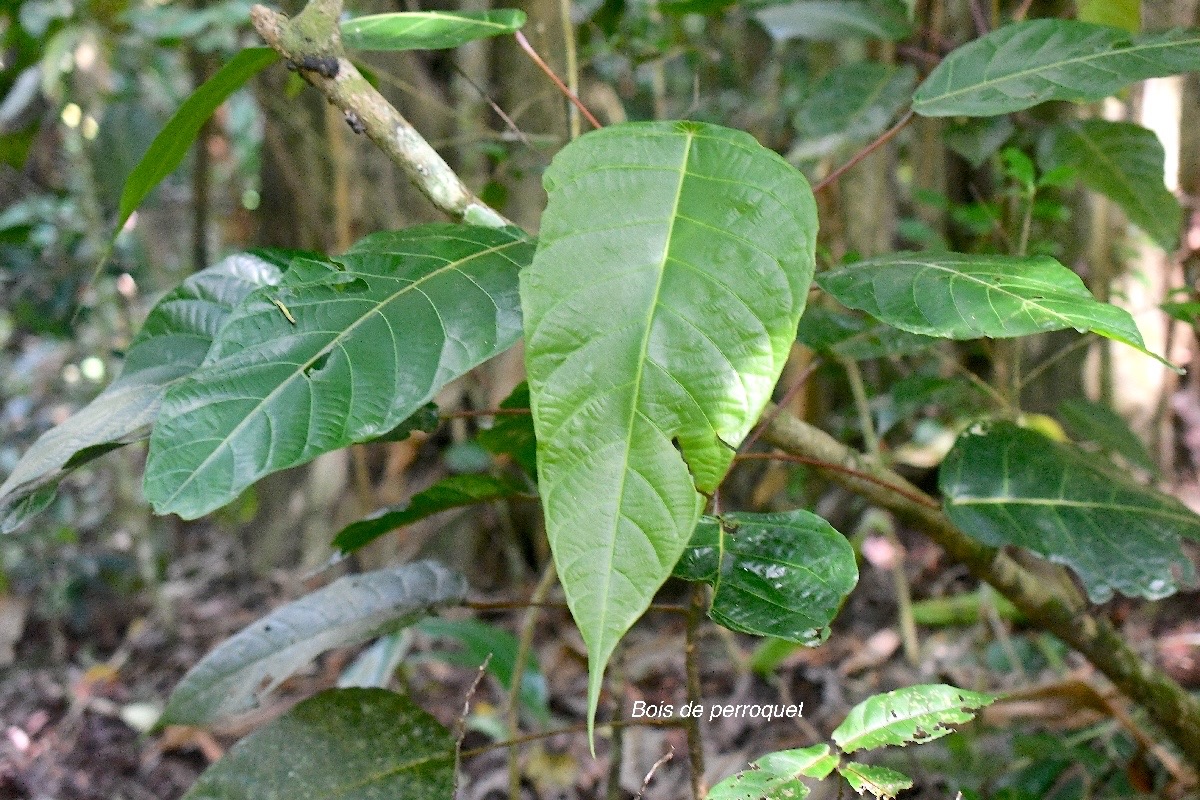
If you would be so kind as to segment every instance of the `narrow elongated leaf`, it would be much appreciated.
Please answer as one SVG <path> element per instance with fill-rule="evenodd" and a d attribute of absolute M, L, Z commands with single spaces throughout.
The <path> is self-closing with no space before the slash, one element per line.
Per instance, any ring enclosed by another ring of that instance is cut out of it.
<path fill-rule="evenodd" d="M 1167 364 L 1163 358 L 1148 351 L 1132 317 L 1121 308 L 1096 301 L 1078 276 L 1049 256 L 1018 257 L 945 253 L 895 253 L 822 273 L 817 279 L 819 285 L 846 306 L 862 310 L 895 327 L 917 334 L 957 339 L 1018 337 L 1040 332 L 1073 328 L 1081 332 L 1089 331 L 1129 345 Z"/>
<path fill-rule="evenodd" d="M 846 538 L 820 517 L 802 510 L 769 514 L 731 513 L 718 518 L 703 516 L 674 573 L 681 578 L 709 583 L 715 588 L 709 617 L 726 628 L 759 635 L 766 635 L 814 646 L 829 636 L 829 625 L 858 581 L 858 572 L 853 549 Z"/>
<path fill-rule="evenodd" d="M 453 48 L 471 41 L 514 32 L 525 24 L 526 14 L 518 9 L 499 9 L 490 11 L 469 12 L 420 11 L 379 14 L 355 18 L 341 24 L 342 42 L 347 49 L 356 50 L 394 51 L 421 49 L 442 49 Z"/>
<path fill-rule="evenodd" d="M 857 762 L 846 762 L 838 767 L 838 771 L 858 794 L 869 793 L 878 798 L 894 798 L 902 791 L 914 785 L 912 779 L 902 773 L 886 767 L 864 764 Z"/>
<path fill-rule="evenodd" d="M 801 138 L 789 153 L 791 161 L 820 158 L 834 153 L 843 148 L 867 142 L 884 132 L 898 112 L 910 102 L 916 81 L 916 70 L 908 66 L 898 68 L 877 62 L 864 61 L 836 67 L 821 79 L 794 118 L 794 127 Z"/>
<path fill-rule="evenodd" d="M 299 259 L 293 262 L 280 286 L 253 293 L 236 310 L 214 344 L 206 365 L 168 391 L 152 436 L 145 478 L 145 493 L 158 512 L 194 518 L 229 502 L 261 476 L 308 461 L 324 452 L 384 435 L 423 407 L 443 385 L 512 345 L 521 334 L 516 271 L 532 257 L 532 245 L 511 231 L 461 225 L 428 225 L 369 236 L 333 262 Z"/>
<path fill-rule="evenodd" d="M 133 212 L 153 189 L 182 162 L 204 123 L 229 96 L 255 75 L 277 60 L 279 55 L 273 50 L 265 47 L 243 49 L 191 94 L 154 140 L 145 154 L 126 180 L 120 201 L 116 232 L 120 231 Z"/>
<path fill-rule="evenodd" d="M 1058 415 L 1077 440 L 1094 442 L 1105 451 L 1119 455 L 1130 464 L 1153 474 L 1157 473 L 1157 468 L 1144 445 L 1122 416 L 1107 406 L 1080 398 L 1072 398 L 1061 403 L 1058 408 Z"/>
<path fill-rule="evenodd" d="M 863 360 L 919 353 L 937 344 L 938 339 L 897 329 L 878 321 L 819 307 L 808 308 L 798 325 L 797 340 L 802 344 L 821 353 L 858 360 Z"/>
<path fill-rule="evenodd" d="M 924 743 L 952 733 L 948 725 L 969 721 L 975 715 L 970 711 L 989 705 L 996 699 L 995 695 L 969 691 L 942 684 L 912 686 L 873 696 L 855 706 L 846 718 L 832 733 L 832 739 L 846 754 L 886 746 L 901 746 L 911 743 Z"/>
<path fill-rule="evenodd" d="M 1200 518 L 1176 500 L 1140 484 L 1073 447 L 1055 442 L 1033 431 L 1005 422 L 975 425 L 963 433 L 941 467 L 940 484 L 948 516 L 972 537 L 993 546 L 1018 545 L 1071 568 L 1080 578 L 1093 602 L 1107 601 L 1114 592 L 1156 599 L 1176 592 L 1176 571 L 1185 583 L 1193 579 L 1195 570 L 1181 548 L 1180 536 L 1200 541 Z"/>
<path fill-rule="evenodd" d="M 801 776 L 819 780 L 824 778 L 838 765 L 839 757 L 831 754 L 829 746 L 823 744 L 806 748 L 781 751 L 766 755 L 752 763 L 751 769 L 740 772 L 722 781 L 710 790 L 706 800 L 803 800 L 811 791 L 801 780 Z"/>
<path fill-rule="evenodd" d="M 527 488 L 523 483 L 508 477 L 496 477 L 484 474 L 465 474 L 451 476 L 416 494 L 406 503 L 381 509 L 368 516 L 345 527 L 335 536 L 332 544 L 344 553 L 353 552 L 379 537 L 399 528 L 443 511 L 506 498 L 526 492 Z"/>
<path fill-rule="evenodd" d="M 28 519 L 39 504 L 23 504 L 23 500 L 42 490 L 42 509 L 54 496 L 52 487 L 70 470 L 118 446 L 147 437 L 166 390 L 201 365 L 218 331 L 236 304 L 257 288 L 278 283 L 281 271 L 262 258 L 240 253 L 188 278 L 155 305 L 127 352 L 121 376 L 81 410 L 61 424 L 43 434 L 25 454 L 0 488 L 0 530 L 7 533 Z M 18 503 L 23 505 L 22 513 L 16 513 Z"/>
<path fill-rule="evenodd" d="M 1120 206 L 1132 222 L 1143 230 L 1164 249 L 1172 252 L 1178 244 L 1184 214 L 1180 203 L 1164 183 L 1164 150 L 1154 132 L 1133 123 L 1095 119 L 1051 128 L 1039 144 L 1038 163 L 1044 171 L 1066 167 L 1072 168 L 1087 187 L 1106 196 Z"/>
<path fill-rule="evenodd" d="M 558 153 L 544 178 L 549 197 L 534 263 L 521 277 L 528 373 L 538 450 L 538 468 L 548 535 L 567 600 L 590 652 L 589 718 L 594 715 L 604 667 L 619 638 L 644 611 L 692 535 L 703 501 L 697 490 L 712 492 L 729 467 L 736 447 L 757 419 L 787 358 L 814 270 L 817 221 L 812 193 L 802 175 L 747 134 L 697 122 L 617 124 L 581 137 Z"/>
<path fill-rule="evenodd" d="M 159 724 L 205 724 L 222 717 L 250 709 L 283 680 L 327 649 L 353 645 L 413 622 L 437 608 L 463 600 L 468 586 L 462 576 L 430 560 L 397 567 L 340 578 L 327 586 L 279 608 L 216 647 L 185 675 L 173 692 Z"/>
<path fill-rule="evenodd" d="M 801 39 L 824 41 L 834 41 L 846 38 L 879 38 L 889 40 L 900 40 L 913 33 L 905 5 L 901 0 L 797 0 L 787 3 L 766 5 L 755 12 L 755 17 L 775 40 Z"/>
<path fill-rule="evenodd" d="M 1141 0 L 1077 0 L 1078 17 L 1080 21 L 1115 27 L 1136 33 L 1141 29 Z"/>
<path fill-rule="evenodd" d="M 925 116 L 989 116 L 1022 110 L 1049 100 L 1089 102 L 1102 99 L 1137 81 L 1195 70 L 1200 62 L 1200 33 L 1189 29 L 1135 36 L 1117 28 L 1070 20 L 1041 19 L 1007 25 L 948 54 L 917 90 L 912 109 Z"/>
<path fill-rule="evenodd" d="M 201 776 L 183 800 L 414 800 L 453 797 L 455 782 L 456 741 L 449 731 L 407 697 L 380 689 L 347 688 L 322 691 L 243 739 Z"/>

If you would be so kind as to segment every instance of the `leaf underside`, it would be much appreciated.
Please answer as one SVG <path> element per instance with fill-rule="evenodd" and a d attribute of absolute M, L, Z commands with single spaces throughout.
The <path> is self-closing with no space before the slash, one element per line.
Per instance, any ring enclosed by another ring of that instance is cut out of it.
<path fill-rule="evenodd" d="M 461 225 L 429 225 L 368 236 L 335 260 L 295 259 L 280 285 L 253 293 L 236 309 L 214 343 L 205 365 L 168 391 L 152 435 L 144 491 L 158 513 L 176 513 L 189 520 L 226 504 L 263 475 L 306 462 L 322 453 L 387 434 L 428 403 L 442 386 L 514 344 L 521 332 L 516 273 L 532 257 L 532 245 L 513 231 Z"/>
<path fill-rule="evenodd" d="M 969 535 L 991 546 L 1018 545 L 1071 568 L 1080 578 L 1093 602 L 1107 601 L 1115 591 L 1156 600 L 1177 591 L 1177 573 L 1185 583 L 1195 579 L 1194 567 L 1181 548 L 1180 536 L 1200 541 L 1200 518 L 1176 500 L 1132 481 L 1127 475 L 1101 465 L 1095 457 L 1008 422 L 975 425 L 962 434 L 941 468 L 940 484 L 948 516 Z"/>
<path fill-rule="evenodd" d="M 912 686 L 873 696 L 854 707 L 846 718 L 832 733 L 832 739 L 846 753 L 873 749 L 883 746 L 899 746 L 930 741 L 953 732 L 945 725 L 966 722 L 974 716 L 971 710 L 988 705 L 996 699 L 994 695 L 969 691 L 942 684 Z"/>
<path fill-rule="evenodd" d="M 795 0 L 794 2 L 768 3 L 754 12 L 756 18 L 773 38 L 779 40 L 802 39 L 822 41 L 835 41 L 845 38 L 879 38 L 893 41 L 905 38 L 913 32 L 902 0 Z"/>
<path fill-rule="evenodd" d="M 350 50 L 390 51 L 444 49 L 457 47 L 471 41 L 514 32 L 524 25 L 527 17 L 523 11 L 515 9 L 498 9 L 478 12 L 463 11 L 459 12 L 429 11 L 386 13 L 355 18 L 343 22 L 340 27 L 343 45 Z"/>
<path fill-rule="evenodd" d="M 894 798 L 902 791 L 914 785 L 912 779 L 902 773 L 886 767 L 864 764 L 857 762 L 847 762 L 838 766 L 838 771 L 858 794 L 869 793 L 878 798 Z"/>
<path fill-rule="evenodd" d="M 699 491 L 713 492 L 731 463 L 734 449 L 761 413 L 787 357 L 815 266 L 816 206 L 804 176 L 746 134 L 706 124 L 665 122 L 615 125 L 582 137 L 559 152 L 544 178 L 549 197 L 533 265 L 521 275 L 521 295 L 525 318 L 527 367 L 538 450 L 538 470 L 548 535 L 569 605 L 589 649 L 591 719 L 594 715 L 603 669 L 618 640 L 643 612 L 691 537 L 703 503 Z"/>

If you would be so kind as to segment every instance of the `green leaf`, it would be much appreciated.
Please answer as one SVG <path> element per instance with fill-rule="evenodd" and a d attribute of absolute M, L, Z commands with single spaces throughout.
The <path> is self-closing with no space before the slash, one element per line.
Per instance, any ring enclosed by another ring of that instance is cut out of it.
<path fill-rule="evenodd" d="M 341 578 L 325 587 L 280 607 L 220 644 L 187 673 L 172 693 L 158 725 L 181 724 L 200 725 L 256 707 L 262 698 L 294 672 L 328 649 L 353 645 L 414 622 L 439 607 L 464 600 L 468 586 L 462 576 L 430 560 Z"/>
<path fill-rule="evenodd" d="M 925 351 L 937 343 L 938 339 L 900 330 L 878 321 L 821 307 L 808 308 L 800 321 L 797 331 L 797 341 L 818 352 L 856 360 L 864 360 L 912 354 Z"/>
<path fill-rule="evenodd" d="M 485 474 L 462 474 L 445 478 L 413 496 L 408 502 L 378 510 L 369 516 L 346 526 L 335 537 L 332 545 L 347 554 L 396 529 L 446 510 L 503 499 L 524 493 L 529 490 L 523 483 L 508 477 L 495 477 Z"/>
<path fill-rule="evenodd" d="M 536 459 L 536 438 L 531 414 L 518 414 L 498 414 L 494 419 L 491 427 L 480 431 L 476 438 L 480 446 L 492 454 L 498 456 L 505 455 L 510 457 L 531 476 L 535 476 L 537 472 Z M 528 410 L 530 406 L 529 389 L 527 382 L 521 382 L 500 405 L 501 410 Z"/>
<path fill-rule="evenodd" d="M 1019 111 L 1050 100 L 1086 102 L 1100 100 L 1139 80 L 1193 71 L 1200 62 L 1200 32 L 1188 30 L 1133 36 L 1119 29 L 1070 20 L 1042 19 L 1006 25 L 949 53 L 916 91 L 912 109 L 925 116 L 989 116 Z"/>
<path fill-rule="evenodd" d="M 380 689 L 347 688 L 326 690 L 302 702 L 237 743 L 229 753 L 204 772 L 183 800 L 380 800 L 426 800 L 452 797 L 455 785 L 456 742 L 451 733 L 409 698 Z"/>
<path fill-rule="evenodd" d="M 454 48 L 471 41 L 511 33 L 521 28 L 526 22 L 526 13 L 516 9 L 496 9 L 498 10 L 453 12 L 431 11 L 389 13 L 353 18 L 341 24 L 342 45 L 351 50 L 400 51 Z"/>
<path fill-rule="evenodd" d="M 887 40 L 897 40 L 907 38 L 913 31 L 904 2 L 900 0 L 798 0 L 794 2 L 765 6 L 754 12 L 756 19 L 775 40 L 801 39 L 823 41 L 835 41 L 847 38 L 879 38 Z"/>
<path fill-rule="evenodd" d="M 148 437 L 165 392 L 201 365 L 213 341 L 235 305 L 257 288 L 278 283 L 281 271 L 261 258 L 241 253 L 193 275 L 157 302 L 127 352 L 121 376 L 71 418 L 43 434 L 28 450 L 0 488 L 0 530 L 7 533 L 30 518 L 38 503 L 26 504 L 21 501 L 48 487 L 41 509 L 54 497 L 53 486 L 70 470 L 118 446 Z M 18 504 L 23 506 L 21 513 L 15 513 Z"/>
<path fill-rule="evenodd" d="M 153 189 L 182 162 L 204 123 L 229 96 L 251 78 L 278 59 L 277 53 L 269 48 L 248 48 L 241 51 L 191 94 L 154 139 L 146 153 L 127 177 L 120 200 L 116 233 L 120 231 L 131 215 Z"/>
<path fill-rule="evenodd" d="M 532 244 L 508 230 L 437 224 L 371 235 L 331 262 L 295 259 L 280 286 L 255 292 L 239 306 L 215 342 L 205 366 L 168 391 L 152 436 L 145 478 L 145 494 L 158 512 L 194 518 L 233 500 L 241 491 L 266 474 L 309 461 L 321 453 L 385 435 L 422 407 L 447 383 L 512 345 L 521 334 L 516 272 L 532 257 Z"/>
<path fill-rule="evenodd" d="M 1200 540 L 1200 518 L 1176 500 L 1137 483 L 1088 454 L 1008 422 L 975 425 L 963 433 L 941 467 L 940 484 L 949 517 L 969 535 L 991 546 L 1020 545 L 1076 572 L 1094 602 L 1107 601 L 1115 590 L 1127 595 L 1157 599 L 1176 592 L 1176 569 L 1185 583 L 1191 580 L 1195 570 L 1181 549 L 1180 536 Z"/>
<path fill-rule="evenodd" d="M 895 253 L 827 271 L 817 277 L 819 285 L 846 306 L 863 311 L 897 328 L 922 335 L 958 339 L 1018 337 L 1040 332 L 1073 328 L 1081 332 L 1088 331 L 1124 343 L 1170 366 L 1164 359 L 1148 351 L 1132 317 L 1125 310 L 1096 300 L 1077 275 L 1049 256 L 1020 257 L 945 253 Z"/>
<path fill-rule="evenodd" d="M 866 61 L 838 66 L 822 77 L 794 118 L 794 125 L 800 139 L 788 155 L 793 161 L 822 158 L 846 147 L 868 142 L 886 130 L 898 112 L 910 101 L 916 81 L 916 72 L 911 66 L 895 67 L 876 62 Z"/>
<path fill-rule="evenodd" d="M 878 798 L 894 798 L 902 791 L 915 785 L 908 776 L 886 767 L 869 765 L 856 762 L 848 762 L 838 767 L 838 771 L 859 795 L 868 792 Z"/>
<path fill-rule="evenodd" d="M 846 538 L 820 517 L 802 510 L 768 514 L 732 513 L 716 517 L 703 517 L 674 572 L 677 577 L 711 584 L 714 589 L 710 618 L 729 629 L 758 635 L 766 635 L 814 646 L 829 636 L 829 625 L 858 581 L 858 572 L 853 549 Z"/>
<path fill-rule="evenodd" d="M 1130 464 L 1153 474 L 1157 474 L 1157 468 L 1147 451 L 1146 447 L 1131 429 L 1123 417 L 1107 406 L 1080 398 L 1072 398 L 1061 403 L 1058 408 L 1058 415 L 1076 439 L 1093 442 L 1105 451 L 1121 456 Z"/>
<path fill-rule="evenodd" d="M 544 176 L 549 198 L 534 262 L 521 276 L 527 366 L 538 449 L 538 468 L 548 535 L 567 600 L 589 650 L 589 720 L 594 717 L 604 667 L 618 640 L 644 611 L 690 539 L 704 501 L 696 491 L 713 492 L 730 465 L 736 447 L 757 420 L 787 359 L 814 270 L 817 221 L 813 196 L 803 175 L 745 133 L 691 121 L 618 124 L 584 135 L 560 151 Z"/>
<path fill-rule="evenodd" d="M 831 738 L 846 754 L 886 746 L 903 746 L 910 743 L 925 743 L 953 732 L 946 725 L 963 723 L 973 718 L 971 711 L 990 704 L 996 699 L 995 695 L 969 691 L 942 684 L 912 686 L 873 696 L 855 706 L 844 721 L 833 732 Z"/>
<path fill-rule="evenodd" d="M 838 765 L 839 757 L 830 753 L 829 745 L 822 744 L 806 748 L 781 751 L 766 755 L 752 763 L 751 769 L 740 772 L 723 780 L 711 789 L 706 800 L 802 800 L 809 795 L 810 789 L 799 778 L 807 777 L 819 780 L 824 778 Z"/>
<path fill-rule="evenodd" d="M 1141 0 L 1077 0 L 1078 17 L 1080 21 L 1120 28 L 1135 33 L 1141 29 Z"/>
<path fill-rule="evenodd" d="M 1067 167 L 1072 168 L 1087 187 L 1108 197 L 1121 207 L 1129 219 L 1166 250 L 1173 251 L 1178 244 L 1183 220 L 1182 206 L 1164 182 L 1164 149 L 1154 132 L 1133 123 L 1094 119 L 1051 128 L 1039 143 L 1038 163 L 1044 171 Z"/>
<path fill-rule="evenodd" d="M 962 122 L 957 122 L 947 128 L 943 134 L 943 140 L 950 149 L 968 161 L 972 167 L 977 169 L 1004 146 L 1016 131 L 1016 127 L 1006 115 L 997 117 L 973 119 Z"/>

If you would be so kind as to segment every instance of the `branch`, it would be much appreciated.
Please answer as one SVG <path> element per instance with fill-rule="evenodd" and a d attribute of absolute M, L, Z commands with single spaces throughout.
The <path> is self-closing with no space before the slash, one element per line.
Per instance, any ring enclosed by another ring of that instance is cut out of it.
<path fill-rule="evenodd" d="M 1085 600 L 1075 587 L 1045 581 L 1001 550 L 985 546 L 968 536 L 945 515 L 935 500 L 897 474 L 848 447 L 817 428 L 785 412 L 776 416 L 764 434 L 764 440 L 792 455 L 838 465 L 830 470 L 829 478 L 911 522 L 945 550 L 952 559 L 967 566 L 974 576 L 996 588 L 1037 626 L 1052 633 L 1081 653 L 1125 694 L 1137 701 L 1196 767 L 1200 767 L 1200 700 L 1188 694 L 1181 686 L 1139 656 L 1107 619 L 1090 614 Z"/>

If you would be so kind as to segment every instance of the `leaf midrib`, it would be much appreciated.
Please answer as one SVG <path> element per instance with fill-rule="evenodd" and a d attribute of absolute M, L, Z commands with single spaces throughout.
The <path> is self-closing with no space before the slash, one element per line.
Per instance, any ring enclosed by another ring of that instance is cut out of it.
<path fill-rule="evenodd" d="M 1036 506 L 1103 510 L 1142 514 L 1183 522 L 1193 519 L 1191 515 L 1152 507 L 1097 501 L 1070 500 L 1063 498 L 978 497 L 969 496 L 952 498 L 947 501 L 953 506 L 1007 506 L 1011 505 L 1026 506 Z"/>

